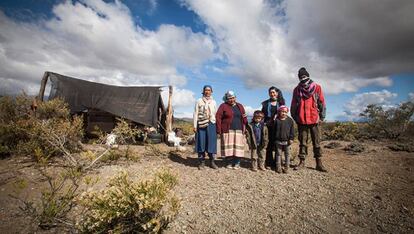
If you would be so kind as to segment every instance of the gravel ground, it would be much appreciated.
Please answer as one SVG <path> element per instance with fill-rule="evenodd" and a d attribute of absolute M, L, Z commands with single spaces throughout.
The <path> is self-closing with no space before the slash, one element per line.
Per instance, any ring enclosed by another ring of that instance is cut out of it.
<path fill-rule="evenodd" d="M 329 173 L 322 173 L 314 170 L 315 162 L 310 156 L 307 160 L 307 168 L 299 171 L 290 170 L 288 174 L 278 174 L 273 171 L 252 172 L 249 168 L 248 158 L 242 161 L 242 168 L 238 170 L 226 169 L 222 159 L 218 160 L 219 169 L 215 170 L 210 168 L 198 171 L 196 155 L 188 151 L 172 153 L 168 156 L 148 156 L 135 163 L 125 163 L 103 166 L 93 172 L 100 177 L 100 187 L 119 170 L 126 169 L 134 178 L 150 177 L 157 169 L 167 167 L 178 173 L 179 183 L 174 192 L 181 198 L 181 209 L 175 220 L 169 226 L 165 233 L 295 233 L 370 233 L 374 232 L 401 233 L 414 233 L 414 185 L 413 181 L 414 153 L 390 151 L 383 142 L 364 143 L 365 149 L 363 153 L 351 154 L 343 149 L 350 143 L 339 142 L 339 146 L 332 149 L 324 148 L 324 164 L 329 169 Z M 0 233 L 17 233 L 28 232 L 27 223 L 23 217 L 16 216 L 16 205 L 5 195 L 12 187 L 5 177 L 14 171 L 10 166 L 12 160 L 2 160 L 1 169 L 0 218 Z M 31 174 L 27 167 L 20 174 Z M 145 149 L 138 147 L 134 149 L 139 152 Z M 325 146 L 331 142 L 322 142 Z M 169 150 L 165 147 L 161 147 L 165 151 Z M 16 226 L 20 222 L 25 225 Z M 293 152 L 298 152 L 294 147 Z"/>

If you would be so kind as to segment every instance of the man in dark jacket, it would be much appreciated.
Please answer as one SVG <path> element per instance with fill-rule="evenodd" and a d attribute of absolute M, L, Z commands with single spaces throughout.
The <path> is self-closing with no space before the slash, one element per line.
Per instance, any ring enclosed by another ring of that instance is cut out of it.
<path fill-rule="evenodd" d="M 313 147 L 314 156 L 316 160 L 316 170 L 323 172 L 328 172 L 323 165 L 321 158 L 322 156 L 320 144 L 319 122 L 324 120 L 326 111 L 325 101 L 321 86 L 312 81 L 308 72 L 303 67 L 298 71 L 298 75 L 300 82 L 294 90 L 291 105 L 291 114 L 298 126 L 299 154 L 300 161 L 295 169 L 300 169 L 305 167 L 305 159 L 308 152 L 307 147 L 309 132 L 311 136 Z"/>

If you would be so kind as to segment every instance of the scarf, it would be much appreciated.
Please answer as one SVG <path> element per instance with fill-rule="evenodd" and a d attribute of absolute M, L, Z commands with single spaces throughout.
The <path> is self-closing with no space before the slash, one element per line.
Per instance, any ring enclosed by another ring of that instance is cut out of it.
<path fill-rule="evenodd" d="M 315 92 L 316 88 L 316 83 L 314 82 L 310 79 L 309 79 L 305 82 L 300 82 L 298 86 L 298 90 L 299 94 L 300 97 L 306 99 L 310 98 Z"/>
<path fill-rule="evenodd" d="M 203 108 L 204 116 L 208 119 L 210 119 L 211 112 L 210 107 L 210 103 L 212 102 L 212 98 L 211 96 L 209 97 L 203 96 L 202 99 L 205 104 Z"/>

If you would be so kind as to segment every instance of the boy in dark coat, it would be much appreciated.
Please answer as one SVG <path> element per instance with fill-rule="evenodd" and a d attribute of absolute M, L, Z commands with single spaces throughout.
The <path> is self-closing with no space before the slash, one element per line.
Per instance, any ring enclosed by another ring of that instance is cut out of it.
<path fill-rule="evenodd" d="M 257 171 L 258 165 L 260 170 L 265 170 L 265 150 L 268 144 L 268 130 L 263 121 L 264 115 L 262 111 L 256 110 L 251 123 L 247 124 L 246 133 L 247 143 L 249 147 L 250 151 L 252 167 L 252 171 Z"/>
<path fill-rule="evenodd" d="M 294 138 L 294 123 L 292 119 L 287 115 L 289 110 L 285 105 L 278 107 L 278 115 L 275 121 L 274 125 L 274 129 L 275 137 L 274 135 L 275 142 L 274 142 L 276 149 L 276 155 L 275 159 L 276 163 L 276 172 L 280 174 L 283 170 L 283 173 L 287 173 L 289 168 L 290 160 L 290 146 L 293 142 Z M 285 157 L 285 166 L 282 170 L 281 156 L 284 151 Z"/>

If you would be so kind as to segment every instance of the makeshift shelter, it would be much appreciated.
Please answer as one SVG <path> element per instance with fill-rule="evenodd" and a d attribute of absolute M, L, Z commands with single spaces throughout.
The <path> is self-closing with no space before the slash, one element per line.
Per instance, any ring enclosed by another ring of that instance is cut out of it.
<path fill-rule="evenodd" d="M 48 100 L 59 97 L 66 101 L 72 114 L 78 114 L 83 113 L 85 117 L 86 127 L 87 131 L 91 131 L 96 124 L 101 130 L 109 132 L 115 127 L 115 117 L 120 117 L 141 125 L 157 127 L 165 113 L 165 108 L 161 96 L 161 87 L 146 86 L 138 87 L 113 86 L 79 79 L 58 74 L 51 72 L 45 72 L 42 82 L 39 94 L 40 100 L 43 100 L 45 87 L 48 79 L 51 84 L 51 88 Z"/>

